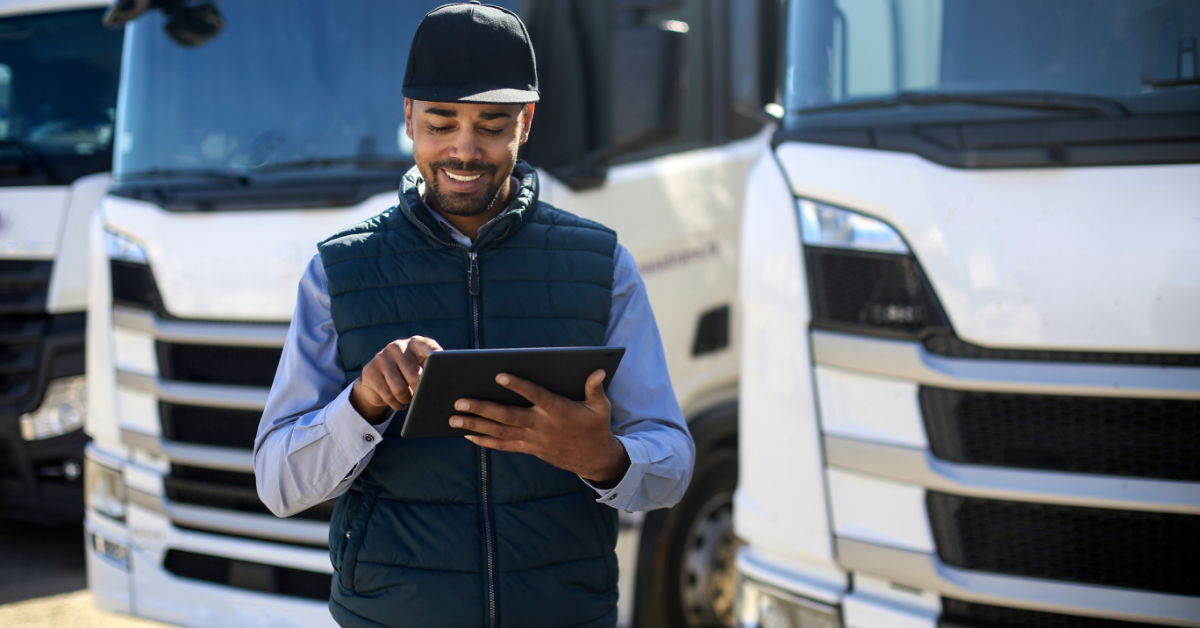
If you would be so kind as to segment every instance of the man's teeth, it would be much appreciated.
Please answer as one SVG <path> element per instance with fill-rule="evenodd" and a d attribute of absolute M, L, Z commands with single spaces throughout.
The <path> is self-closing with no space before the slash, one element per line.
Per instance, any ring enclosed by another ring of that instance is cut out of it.
<path fill-rule="evenodd" d="M 456 181 L 463 182 L 468 182 L 473 181 L 479 178 L 482 174 L 477 174 L 469 176 L 462 176 L 456 175 L 452 173 L 447 170 L 443 170 L 450 178 Z"/>

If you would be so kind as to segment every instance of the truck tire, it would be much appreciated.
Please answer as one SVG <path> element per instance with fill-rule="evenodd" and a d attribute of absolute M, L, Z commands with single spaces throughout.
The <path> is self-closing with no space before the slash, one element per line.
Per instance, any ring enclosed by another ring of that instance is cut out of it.
<path fill-rule="evenodd" d="M 737 448 L 725 446 L 710 449 L 697 462 L 692 481 L 682 500 L 671 509 L 650 512 L 646 519 L 640 550 L 637 596 L 635 603 L 635 627 L 662 626 L 673 628 L 721 628 L 734 626 L 735 558 L 741 543 L 733 534 L 733 493 L 737 483 Z"/>

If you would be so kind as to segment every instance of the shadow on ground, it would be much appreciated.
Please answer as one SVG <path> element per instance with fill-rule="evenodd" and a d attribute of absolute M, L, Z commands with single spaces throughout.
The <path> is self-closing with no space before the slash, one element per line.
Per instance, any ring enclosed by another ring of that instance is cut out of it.
<path fill-rule="evenodd" d="M 82 523 L 52 526 L 0 519 L 0 605 L 80 590 L 87 587 Z"/>

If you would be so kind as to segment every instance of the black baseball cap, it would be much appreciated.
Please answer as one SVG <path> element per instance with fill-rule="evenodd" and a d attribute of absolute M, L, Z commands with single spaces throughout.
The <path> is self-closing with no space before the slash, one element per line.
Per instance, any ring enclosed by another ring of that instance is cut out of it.
<path fill-rule="evenodd" d="M 466 3 L 444 5 L 428 13 L 417 28 L 410 50 L 402 92 L 405 97 L 421 101 L 514 104 L 535 102 L 539 100 L 535 55 L 527 30 L 517 15 L 506 9 L 473 1 Z"/>

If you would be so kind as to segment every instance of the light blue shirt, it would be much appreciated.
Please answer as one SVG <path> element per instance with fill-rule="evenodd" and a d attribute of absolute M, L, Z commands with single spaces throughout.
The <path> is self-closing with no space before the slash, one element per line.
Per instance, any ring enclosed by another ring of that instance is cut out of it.
<path fill-rule="evenodd" d="M 377 426 L 366 421 L 349 402 L 350 387 L 346 383 L 330 309 L 327 279 L 319 255 L 311 260 L 299 284 L 297 303 L 281 359 L 255 441 L 254 462 L 258 492 L 263 502 L 277 516 L 289 516 L 342 494 L 369 463 L 392 418 Z M 679 501 L 690 480 L 696 450 L 671 385 L 661 341 L 644 285 L 629 251 L 618 245 L 615 253 L 612 310 L 605 337 L 605 346 L 626 346 L 626 353 L 607 391 L 611 404 L 611 430 L 627 450 L 632 465 L 617 485 L 609 490 L 592 485 L 600 503 L 631 512 L 672 506 Z M 442 224 L 458 242 L 468 246 L 471 241 L 443 220 Z"/>

